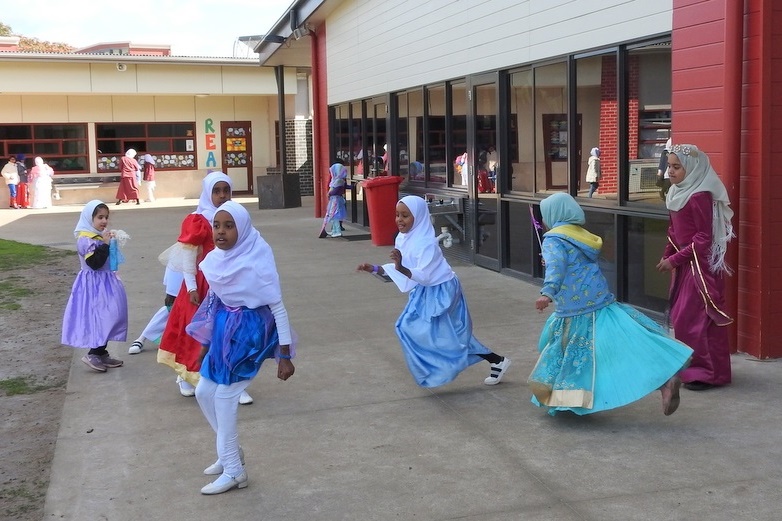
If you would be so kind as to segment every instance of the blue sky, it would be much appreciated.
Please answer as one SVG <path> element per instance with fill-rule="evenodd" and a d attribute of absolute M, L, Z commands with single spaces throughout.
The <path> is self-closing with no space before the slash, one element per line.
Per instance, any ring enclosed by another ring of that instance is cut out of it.
<path fill-rule="evenodd" d="M 0 0 L 0 22 L 10 26 L 16 34 L 82 47 L 96 43 L 118 41 L 152 44 L 171 44 L 172 54 L 189 56 L 250 57 L 243 45 L 235 45 L 235 40 L 240 36 L 263 34 L 285 13 L 294 0 L 69 0 Z"/>

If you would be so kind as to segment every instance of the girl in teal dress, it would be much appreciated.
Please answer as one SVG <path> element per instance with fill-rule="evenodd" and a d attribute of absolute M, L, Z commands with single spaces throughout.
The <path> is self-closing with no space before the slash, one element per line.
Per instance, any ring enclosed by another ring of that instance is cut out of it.
<path fill-rule="evenodd" d="M 540 357 L 529 379 L 535 405 L 548 408 L 552 416 L 558 411 L 570 411 L 581 416 L 630 404 L 658 389 L 662 392 L 663 411 L 666 416 L 675 412 L 680 402 L 678 372 L 686 366 L 692 353 L 690 348 L 669 336 L 661 326 L 632 307 L 617 302 L 599 268 L 597 260 L 602 246 L 602 239 L 581 227 L 585 222 L 584 212 L 572 196 L 564 193 L 557 193 L 543 200 L 540 206 L 544 223 L 550 230 L 543 235 L 542 252 L 546 272 L 540 298 L 536 300 L 536 308 L 541 312 L 554 302 L 556 308 L 545 324 L 539 343 Z"/>

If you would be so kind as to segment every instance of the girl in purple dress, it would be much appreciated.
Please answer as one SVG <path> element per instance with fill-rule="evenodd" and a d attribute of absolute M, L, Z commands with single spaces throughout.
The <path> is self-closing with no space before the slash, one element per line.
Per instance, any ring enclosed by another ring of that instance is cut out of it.
<path fill-rule="evenodd" d="M 734 236 L 731 220 L 733 214 L 725 187 L 711 166 L 708 156 L 693 145 L 674 145 L 668 156 L 668 173 L 671 186 L 666 197 L 666 205 L 670 212 L 670 222 L 667 245 L 663 257 L 657 266 L 658 270 L 673 272 L 670 293 L 671 310 L 670 317 L 676 338 L 691 347 L 694 351 L 691 363 L 680 375 L 686 389 L 703 390 L 731 383 L 730 350 L 726 326 L 734 321 L 725 310 L 724 275 L 732 273 L 724 258 L 728 243 Z"/>
<path fill-rule="evenodd" d="M 74 232 L 81 268 L 76 278 L 65 310 L 62 331 L 62 344 L 90 350 L 81 360 L 92 369 L 99 372 L 106 372 L 108 368 L 120 367 L 124 362 L 111 357 L 106 349 L 109 341 L 125 342 L 128 323 L 127 299 L 125 289 L 117 274 L 110 270 L 109 255 L 109 245 L 112 234 L 107 228 L 109 216 L 109 208 L 98 199 L 88 202 L 82 211 Z"/>

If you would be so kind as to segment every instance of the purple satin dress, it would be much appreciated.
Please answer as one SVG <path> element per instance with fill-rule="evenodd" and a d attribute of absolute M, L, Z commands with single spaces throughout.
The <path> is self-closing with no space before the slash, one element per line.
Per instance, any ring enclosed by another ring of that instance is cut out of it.
<path fill-rule="evenodd" d="M 99 270 L 94 270 L 86 264 L 85 258 L 104 242 L 99 238 L 80 236 L 77 240 L 77 247 L 81 268 L 74 282 L 64 315 L 61 340 L 62 344 L 80 348 L 97 348 L 105 345 L 110 341 L 126 341 L 128 324 L 128 315 L 127 298 L 124 286 L 115 272 L 110 271 L 108 259 Z"/>
<path fill-rule="evenodd" d="M 724 279 L 722 273 L 716 274 L 711 271 L 708 260 L 712 241 L 712 198 L 709 192 L 700 192 L 692 195 L 683 208 L 669 213 L 671 221 L 668 232 L 668 242 L 664 257 L 670 261 L 674 268 L 670 291 L 671 310 L 670 317 L 676 338 L 694 350 L 691 363 L 681 374 L 682 381 L 686 383 L 698 381 L 714 385 L 725 385 L 731 382 L 731 370 L 730 351 L 727 327 L 733 320 L 725 310 Z"/>

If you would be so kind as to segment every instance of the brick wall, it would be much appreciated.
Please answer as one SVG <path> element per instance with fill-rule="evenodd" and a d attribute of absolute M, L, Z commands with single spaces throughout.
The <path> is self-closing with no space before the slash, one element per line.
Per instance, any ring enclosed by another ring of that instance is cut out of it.
<path fill-rule="evenodd" d="M 298 175 L 299 179 L 300 195 L 305 196 L 314 195 L 313 180 L 312 119 L 293 119 L 286 121 L 285 132 L 287 156 L 287 174 Z"/>

